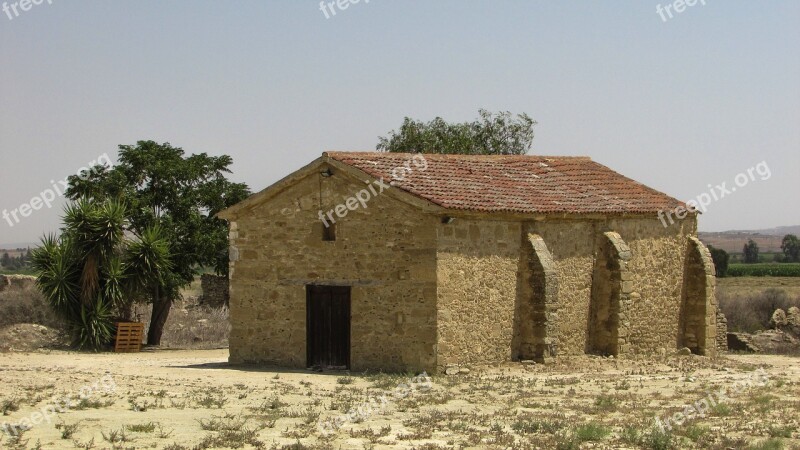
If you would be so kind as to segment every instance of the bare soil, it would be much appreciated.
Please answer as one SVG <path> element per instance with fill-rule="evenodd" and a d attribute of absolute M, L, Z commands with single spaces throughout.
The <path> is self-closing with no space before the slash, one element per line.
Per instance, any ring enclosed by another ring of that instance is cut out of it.
<path fill-rule="evenodd" d="M 473 368 L 466 374 L 433 376 L 428 383 L 410 383 L 415 374 L 372 374 L 320 373 L 265 367 L 227 365 L 228 350 L 152 350 L 137 354 L 85 353 L 58 351 L 0 354 L 2 421 L 12 424 L 37 419 L 37 414 L 70 395 L 74 403 L 38 422 L 18 437 L 3 434 L 0 448 L 118 448 L 197 449 L 210 448 L 404 448 L 408 449 L 473 448 L 521 449 L 540 448 L 800 448 L 800 358 L 766 355 L 737 355 L 715 358 L 688 356 L 620 359 L 593 357 L 566 358 L 549 366 L 514 363 L 492 368 Z M 700 405 L 691 418 L 658 429 L 655 416 L 664 421 L 690 405 Z M 332 434 L 319 425 L 335 423 Z"/>
<path fill-rule="evenodd" d="M 0 328 L 0 352 L 8 352 L 33 351 L 45 348 L 52 348 L 67 347 L 69 343 L 67 338 L 61 331 L 37 324 L 15 324 Z"/>

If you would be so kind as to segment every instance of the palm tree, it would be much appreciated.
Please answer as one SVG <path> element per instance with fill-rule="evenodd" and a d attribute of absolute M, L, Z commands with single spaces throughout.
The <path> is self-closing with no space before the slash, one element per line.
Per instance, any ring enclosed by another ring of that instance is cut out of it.
<path fill-rule="evenodd" d="M 32 252 L 32 265 L 38 274 L 37 285 L 56 313 L 66 321 L 75 347 L 98 350 L 112 341 L 114 332 L 114 318 L 129 319 L 131 303 L 164 283 L 164 277 L 171 269 L 169 244 L 158 227 L 146 229 L 140 236 L 132 233 L 128 227 L 125 204 L 116 200 L 97 202 L 80 200 L 65 207 L 64 225 L 60 236 L 49 235 L 43 238 L 41 246 Z"/>

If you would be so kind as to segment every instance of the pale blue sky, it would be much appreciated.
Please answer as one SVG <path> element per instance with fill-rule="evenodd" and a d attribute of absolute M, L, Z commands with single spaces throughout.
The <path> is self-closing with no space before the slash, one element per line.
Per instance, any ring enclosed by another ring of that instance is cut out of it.
<path fill-rule="evenodd" d="M 711 205 L 700 221 L 702 230 L 748 229 L 800 224 L 800 2 L 706 0 L 663 22 L 655 8 L 667 1 L 588 2 L 363 0 L 327 20 L 316 1 L 153 1 L 46 0 L 11 19 L 0 11 L 0 212 L 16 208 L 107 151 L 115 159 L 117 145 L 148 139 L 171 142 L 189 152 L 228 153 L 234 158 L 234 178 L 259 190 L 329 150 L 373 150 L 379 136 L 398 126 L 405 115 L 427 120 L 439 115 L 451 121 L 472 120 L 480 108 L 526 112 L 539 121 L 532 154 L 583 155 L 685 201 L 724 181 L 731 187 L 737 174 L 766 160 L 772 177 L 752 182 Z M 29 242 L 58 227 L 61 206 L 35 211 L 12 227 L 0 217 L 0 243 Z"/>

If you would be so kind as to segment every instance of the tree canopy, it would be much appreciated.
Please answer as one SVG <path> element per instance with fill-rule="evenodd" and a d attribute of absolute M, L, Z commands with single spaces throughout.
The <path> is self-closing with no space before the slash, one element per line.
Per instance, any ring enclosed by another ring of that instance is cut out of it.
<path fill-rule="evenodd" d="M 429 122 L 424 122 L 405 117 L 398 131 L 390 131 L 386 137 L 380 137 L 376 148 L 381 151 L 407 153 L 473 154 L 478 155 L 519 155 L 526 154 L 532 146 L 536 122 L 525 113 L 514 116 L 509 112 L 501 112 L 494 114 L 481 108 L 479 118 L 472 122 L 456 123 L 448 123 L 439 116 Z"/>
<path fill-rule="evenodd" d="M 800 241 L 797 236 L 792 234 L 788 234 L 782 239 L 781 248 L 784 254 L 784 260 L 787 262 L 800 262 Z"/>
<path fill-rule="evenodd" d="M 185 156 L 183 150 L 168 143 L 159 144 L 153 141 L 139 141 L 134 145 L 119 145 L 118 163 L 114 167 L 97 166 L 82 175 L 69 177 L 68 198 L 97 200 L 118 199 L 126 205 L 127 219 L 133 232 L 142 235 L 149 227 L 158 226 L 167 236 L 172 267 L 149 292 L 148 300 L 153 302 L 153 313 L 148 334 L 148 345 L 158 345 L 172 302 L 179 297 L 179 289 L 191 283 L 200 267 L 213 267 L 217 273 L 227 275 L 228 265 L 227 227 L 225 221 L 213 217 L 216 213 L 246 198 L 251 193 L 245 183 L 234 183 L 226 178 L 233 160 L 229 155 L 211 156 L 204 153 Z"/>
<path fill-rule="evenodd" d="M 716 277 L 724 277 L 726 276 L 729 263 L 729 254 L 725 250 L 708 245 L 708 248 L 715 266 L 715 273 Z"/>
<path fill-rule="evenodd" d="M 137 293 L 160 281 L 163 274 L 168 273 L 172 267 L 168 250 L 169 245 L 161 229 L 156 225 L 137 235 L 130 230 L 124 203 L 114 200 L 99 202 L 81 200 L 66 206 L 62 232 L 59 236 L 51 235 L 43 238 L 42 243 L 32 254 L 32 264 L 38 273 L 37 286 L 57 314 L 65 320 L 74 345 L 80 348 L 100 349 L 113 339 L 113 322 L 128 310 Z"/>
<path fill-rule="evenodd" d="M 759 248 L 756 242 L 751 239 L 743 246 L 743 261 L 746 263 L 757 263 L 759 259 Z"/>

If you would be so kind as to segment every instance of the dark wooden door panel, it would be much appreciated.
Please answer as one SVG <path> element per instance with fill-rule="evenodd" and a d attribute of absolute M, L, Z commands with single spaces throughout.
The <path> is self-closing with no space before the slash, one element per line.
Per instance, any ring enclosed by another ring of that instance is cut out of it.
<path fill-rule="evenodd" d="M 307 290 L 307 366 L 312 367 L 346 369 L 350 367 L 350 286 L 328 286 L 308 285 Z"/>

